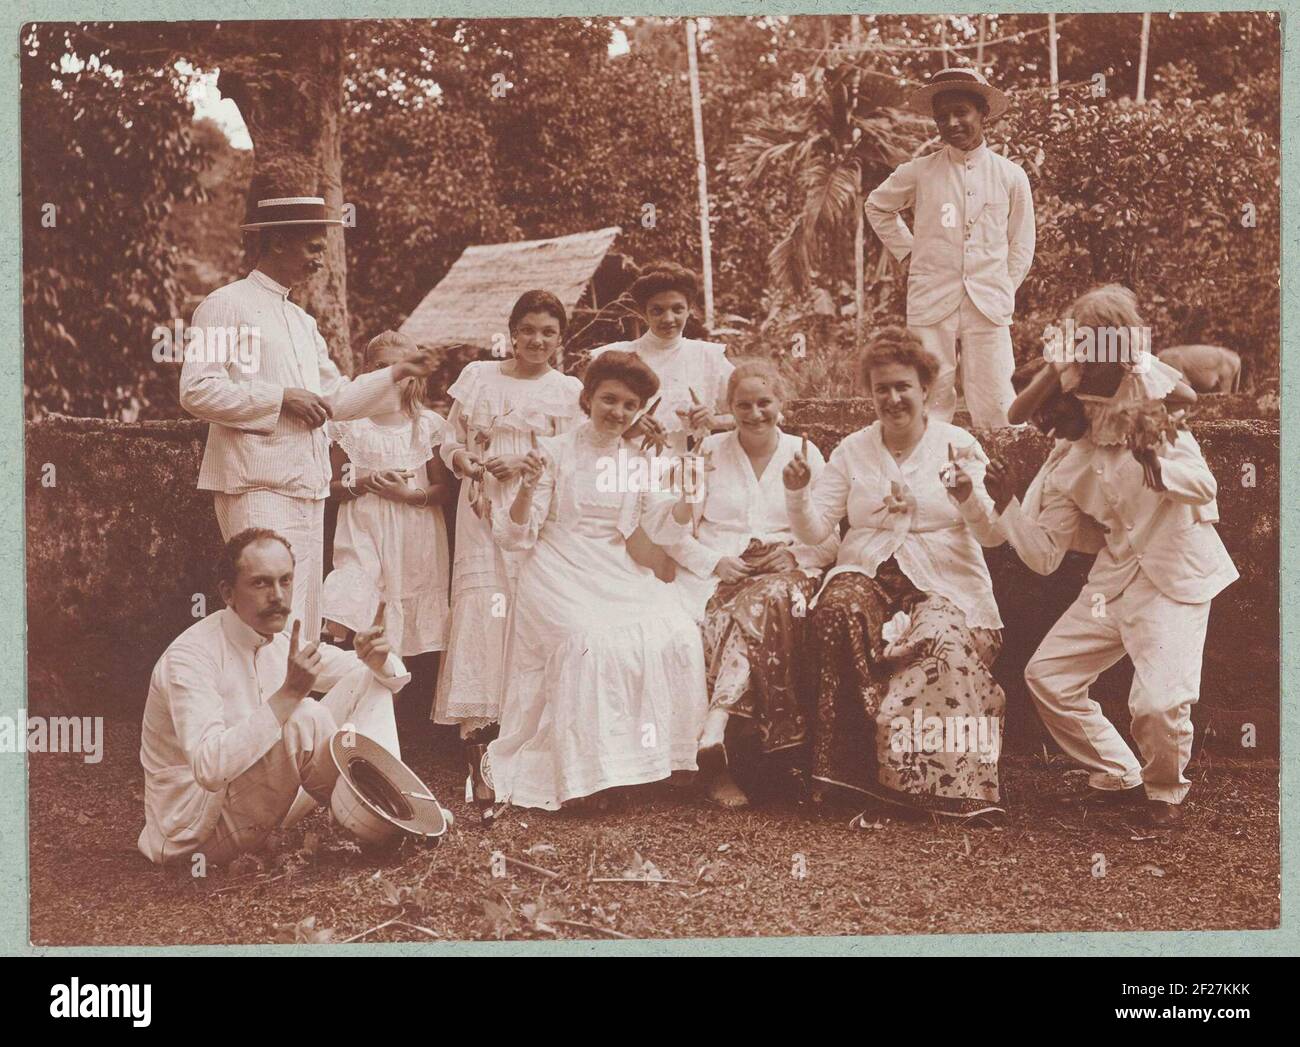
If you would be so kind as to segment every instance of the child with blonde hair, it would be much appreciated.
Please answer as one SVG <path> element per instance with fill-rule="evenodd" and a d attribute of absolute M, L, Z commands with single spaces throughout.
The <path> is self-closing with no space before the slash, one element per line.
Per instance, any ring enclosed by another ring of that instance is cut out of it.
<path fill-rule="evenodd" d="M 340 501 L 333 553 L 333 569 L 324 581 L 323 610 L 326 632 L 340 641 L 370 625 L 381 602 L 386 606 L 384 627 L 396 653 L 405 658 L 445 650 L 448 629 L 449 553 L 443 505 L 450 491 L 449 476 L 437 452 L 443 437 L 444 419 L 424 405 L 418 378 L 402 381 L 400 410 L 357 420 L 327 423 L 334 477 L 330 494 Z M 364 367 L 367 372 L 385 367 L 416 348 L 411 338 L 388 330 L 372 339 L 365 350 Z"/>

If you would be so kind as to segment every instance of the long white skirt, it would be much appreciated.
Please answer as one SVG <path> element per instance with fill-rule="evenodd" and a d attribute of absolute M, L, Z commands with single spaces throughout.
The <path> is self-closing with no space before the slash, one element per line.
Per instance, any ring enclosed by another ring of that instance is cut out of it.
<path fill-rule="evenodd" d="M 500 801 L 554 810 L 564 802 L 611 788 L 662 780 L 677 770 L 695 770 L 697 740 L 708 705 L 701 634 L 669 587 L 629 558 L 621 538 L 592 538 L 548 525 L 520 572 L 505 670 L 506 690 L 499 737 L 488 749 L 483 768 Z"/>

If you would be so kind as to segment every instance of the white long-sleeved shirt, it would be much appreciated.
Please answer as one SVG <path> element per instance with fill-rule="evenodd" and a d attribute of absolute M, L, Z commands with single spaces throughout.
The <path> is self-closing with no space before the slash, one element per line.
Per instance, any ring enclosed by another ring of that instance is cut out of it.
<path fill-rule="evenodd" d="M 919 590 L 945 597 L 964 613 L 969 627 L 999 629 L 1002 625 L 981 545 L 1000 545 L 1005 538 L 991 522 L 992 503 L 984 489 L 983 479 L 987 458 L 977 440 L 964 429 L 930 418 L 924 435 L 905 461 L 898 463 L 884 444 L 879 420 L 841 440 L 817 480 L 796 491 L 786 491 L 787 506 L 795 536 L 810 545 L 822 541 L 847 516 L 850 527 L 840 543 L 837 567 L 827 573 L 826 582 L 843 571 L 859 571 L 873 577 L 881 564 L 893 556 L 901 570 Z M 967 453 L 964 468 L 974 488 L 963 504 L 956 503 L 941 479 L 950 446 Z M 892 492 L 891 483 L 897 483 L 916 503 L 909 511 L 889 513 L 883 499 Z"/>
<path fill-rule="evenodd" d="M 185 361 L 180 377 L 180 403 L 186 411 L 210 425 L 197 488 L 233 494 L 269 489 L 295 498 L 322 499 L 328 497 L 331 473 L 327 440 L 322 427 L 312 428 L 281 410 L 285 388 L 300 388 L 318 394 L 329 404 L 334 420 L 354 419 L 400 408 L 400 396 L 389 367 L 348 379 L 340 374 L 313 317 L 288 299 L 289 290 L 255 268 L 247 277 L 213 291 L 196 309 L 191 326 L 202 332 L 250 330 L 257 333 L 247 359 L 219 359 L 218 353 L 204 353 Z M 217 336 L 205 334 L 203 341 L 208 346 L 220 344 Z"/>
<path fill-rule="evenodd" d="M 838 529 L 834 529 L 821 543 L 811 545 L 799 541 L 794 534 L 787 509 L 782 476 L 783 469 L 801 448 L 801 437 L 780 432 L 778 444 L 761 477 L 757 477 L 735 431 L 709 436 L 702 444 L 701 453 L 708 455 L 711 469 L 706 476 L 697 537 L 687 536 L 667 549 L 672 557 L 687 570 L 678 573 L 673 584 L 681 588 L 689 609 L 698 620 L 720 579 L 713 572 L 721 558 L 739 556 L 753 538 L 766 543 L 787 544 L 799 567 L 810 574 L 834 562 L 839 543 Z M 815 480 L 826 464 L 819 448 L 809 443 L 807 460 Z"/>
<path fill-rule="evenodd" d="M 192 849 L 206 838 L 218 822 L 228 784 L 255 764 L 281 739 L 282 726 L 267 701 L 280 689 L 287 673 L 289 637 L 284 631 L 269 639 L 242 621 L 234 611 L 226 607 L 198 621 L 174 640 L 156 664 L 152 675 L 142 724 L 141 761 L 145 771 L 146 825 L 139 838 L 139 849 L 155 863 Z M 321 643 L 322 670 L 314 689 L 324 692 L 362 663 L 355 653 Z M 391 654 L 383 675 L 375 674 L 376 680 L 389 691 L 398 692 L 410 678 L 399 658 Z"/>
<path fill-rule="evenodd" d="M 493 537 L 502 548 L 515 552 L 534 548 L 545 528 L 552 527 L 584 537 L 608 540 L 612 532 L 624 543 L 640 525 L 652 541 L 668 546 L 689 533 L 689 525 L 678 524 L 672 514 L 679 495 L 670 491 L 624 489 L 617 482 L 601 494 L 619 501 L 612 525 L 602 515 L 585 513 L 581 495 L 585 488 L 601 489 L 601 473 L 611 475 L 621 453 L 624 461 L 644 458 L 631 440 L 590 442 L 594 427 L 589 420 L 567 433 L 538 440 L 538 449 L 546 459 L 545 468 L 534 490 L 529 515 L 523 523 L 512 521 L 510 504 L 494 510 L 492 515 Z"/>
<path fill-rule="evenodd" d="M 879 238 L 899 261 L 911 254 L 907 300 L 908 325 L 926 325 L 941 322 L 960 306 L 963 294 L 968 294 L 978 309 L 994 324 L 1010 325 L 1014 310 L 1015 293 L 1031 266 L 1035 245 L 1035 220 L 1029 181 L 1023 169 L 982 144 L 968 153 L 949 146 L 901 165 L 868 196 L 865 206 L 866 217 Z M 912 207 L 915 227 L 909 230 L 900 213 Z"/>
<path fill-rule="evenodd" d="M 1159 449 L 1162 492 L 1146 486 L 1141 466 L 1125 446 L 1097 444 L 1087 437 L 1075 443 L 1045 478 L 1037 515 L 1025 511 L 1014 498 L 995 522 L 1027 566 L 1043 575 L 1056 571 L 1084 517 L 1091 517 L 1105 529 L 1104 542 L 1088 578 L 1088 591 L 1112 598 L 1121 593 L 1141 571 L 1167 597 L 1182 604 L 1208 601 L 1239 576 L 1215 528 L 1217 484 L 1192 434 L 1181 430 L 1174 444 Z"/>

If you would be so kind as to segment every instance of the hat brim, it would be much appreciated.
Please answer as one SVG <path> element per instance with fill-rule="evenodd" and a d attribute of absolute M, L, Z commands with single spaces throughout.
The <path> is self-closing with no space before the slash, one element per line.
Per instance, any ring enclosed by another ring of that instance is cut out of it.
<path fill-rule="evenodd" d="M 343 226 L 344 222 L 340 219 L 298 219 L 290 220 L 250 223 L 240 225 L 240 230 L 255 230 L 275 227 L 298 226 Z"/>
<path fill-rule="evenodd" d="M 933 98 L 941 93 L 956 92 L 975 94 L 982 96 L 988 104 L 988 112 L 984 118 L 987 121 L 995 120 L 1006 113 L 1010 106 L 1010 101 L 1007 95 L 998 89 L 986 84 L 972 83 L 968 84 L 952 81 L 935 84 L 927 84 L 910 95 L 906 104 L 909 109 L 933 117 Z"/>
<path fill-rule="evenodd" d="M 353 730 L 341 729 L 331 738 L 330 753 L 340 777 L 373 814 L 397 829 L 419 837 L 436 838 L 446 832 L 447 824 L 441 807 L 423 781 L 401 761 L 372 739 Z M 404 798 L 401 804 L 410 810 L 396 815 L 379 804 L 355 781 L 352 763 L 358 759 L 369 765 L 369 772 L 381 775 L 393 792 Z"/>

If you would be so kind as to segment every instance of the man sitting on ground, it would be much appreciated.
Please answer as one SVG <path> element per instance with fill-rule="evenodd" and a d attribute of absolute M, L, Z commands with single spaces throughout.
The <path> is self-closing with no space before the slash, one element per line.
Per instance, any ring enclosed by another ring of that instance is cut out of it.
<path fill-rule="evenodd" d="M 338 773 L 329 753 L 329 742 L 343 722 L 396 752 L 396 731 L 392 697 L 410 678 L 382 632 L 383 604 L 373 627 L 355 636 L 355 652 L 313 642 L 299 648 L 300 622 L 295 619 L 291 633 L 284 632 L 292 603 L 295 562 L 287 539 L 270 529 L 248 528 L 227 541 L 218 569 L 219 591 L 227 606 L 192 625 L 171 643 L 153 670 L 143 721 L 141 759 L 145 772 L 145 824 L 137 845 L 155 864 L 169 864 L 201 853 L 207 862 L 223 864 L 242 852 L 259 848 L 288 812 L 301 787 L 318 803 L 328 804 Z M 329 691 L 319 703 L 310 697 L 312 692 Z"/>

